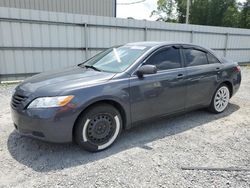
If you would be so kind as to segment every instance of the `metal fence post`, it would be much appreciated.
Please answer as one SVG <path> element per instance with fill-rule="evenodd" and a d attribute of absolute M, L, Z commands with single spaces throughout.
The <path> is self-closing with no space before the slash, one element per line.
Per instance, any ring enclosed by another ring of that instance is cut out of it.
<path fill-rule="evenodd" d="M 224 56 L 226 57 L 227 56 L 228 44 L 229 33 L 226 33 L 225 45 Z"/>
<path fill-rule="evenodd" d="M 192 29 L 191 34 L 191 43 L 193 43 L 194 39 L 194 31 Z"/>
<path fill-rule="evenodd" d="M 144 28 L 144 41 L 147 41 L 147 29 L 148 31 L 147 24 L 147 20 L 145 20 L 144 23 L 145 27 Z"/>
<path fill-rule="evenodd" d="M 88 44 L 89 43 L 88 39 L 89 41 L 88 36 L 88 26 L 86 22 L 84 25 L 85 40 L 85 59 L 88 59 L 89 54 L 88 51 Z"/>
<path fill-rule="evenodd" d="M 147 41 L 147 33 L 148 29 L 147 26 L 145 26 L 144 31 L 144 40 Z"/>

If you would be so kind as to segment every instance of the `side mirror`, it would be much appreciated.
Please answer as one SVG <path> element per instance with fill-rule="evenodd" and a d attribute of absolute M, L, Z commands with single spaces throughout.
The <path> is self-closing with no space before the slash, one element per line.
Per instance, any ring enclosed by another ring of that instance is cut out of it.
<path fill-rule="evenodd" d="M 143 77 L 144 74 L 153 74 L 157 73 L 157 69 L 155 65 L 142 65 L 137 71 L 138 78 L 139 77 Z"/>

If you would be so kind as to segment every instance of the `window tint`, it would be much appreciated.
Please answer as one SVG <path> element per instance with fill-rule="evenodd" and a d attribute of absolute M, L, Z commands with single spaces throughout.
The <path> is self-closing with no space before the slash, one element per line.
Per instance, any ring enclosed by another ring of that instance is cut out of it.
<path fill-rule="evenodd" d="M 154 54 L 147 60 L 145 64 L 155 65 L 156 66 L 158 70 L 165 70 L 169 69 L 180 68 L 181 66 L 181 61 L 179 49 L 176 49 L 172 47 L 171 48 L 167 48 L 160 50 Z"/>
<path fill-rule="evenodd" d="M 191 49 L 183 49 L 186 61 L 186 65 L 188 66 L 192 66 L 203 65 L 208 64 L 206 53 L 199 50 Z"/>
<path fill-rule="evenodd" d="M 216 58 L 211 54 L 207 53 L 208 60 L 210 64 L 216 63 L 220 63 L 218 59 Z"/>

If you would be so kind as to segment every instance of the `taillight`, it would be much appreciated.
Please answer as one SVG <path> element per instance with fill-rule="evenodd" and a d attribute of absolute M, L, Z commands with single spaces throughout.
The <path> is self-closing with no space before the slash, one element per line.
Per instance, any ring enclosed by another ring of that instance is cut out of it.
<path fill-rule="evenodd" d="M 232 69 L 234 70 L 232 71 L 236 72 L 240 72 L 241 70 L 239 65 L 238 65 Z"/>

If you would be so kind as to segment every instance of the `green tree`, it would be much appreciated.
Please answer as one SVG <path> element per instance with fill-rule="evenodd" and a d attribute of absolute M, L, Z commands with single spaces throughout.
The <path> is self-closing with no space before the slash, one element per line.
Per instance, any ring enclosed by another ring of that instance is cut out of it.
<path fill-rule="evenodd" d="M 157 0 L 157 10 L 152 11 L 151 16 L 155 16 L 157 17 L 157 21 L 174 22 L 176 22 L 177 21 L 175 17 L 176 17 L 174 13 L 174 12 L 176 8 L 176 4 L 175 0 Z"/>
<path fill-rule="evenodd" d="M 190 0 L 190 8 L 189 23 L 192 24 L 218 26 L 239 27 L 240 19 L 241 18 L 239 9 L 238 5 L 235 0 Z M 185 23 L 186 15 L 187 0 L 170 0 L 172 1 L 164 0 L 157 0 L 157 11 L 152 12 L 153 15 L 160 15 L 158 20 L 167 21 L 171 20 L 172 22 L 174 17 L 171 15 L 176 14 L 175 22 Z M 173 10 L 172 4 L 176 4 L 176 9 Z M 248 14 L 246 10 L 246 17 Z"/>
<path fill-rule="evenodd" d="M 238 27 L 239 15 L 239 11 L 237 5 L 236 0 L 223 0 L 225 1 L 219 0 L 211 0 L 210 2 L 209 0 L 208 11 L 207 25 L 220 26 Z"/>
<path fill-rule="evenodd" d="M 231 27 L 240 27 L 240 12 L 239 12 L 237 7 L 235 6 L 229 6 L 226 11 L 225 11 L 223 15 L 222 24 L 221 24 L 222 26 Z"/>
<path fill-rule="evenodd" d="M 250 29 L 250 0 L 246 0 L 248 1 L 243 4 L 243 8 L 241 12 L 240 19 L 240 25 L 241 27 Z"/>
<path fill-rule="evenodd" d="M 209 8 L 209 0 L 197 0 L 193 1 L 190 7 L 190 10 L 189 23 L 194 24 L 204 25 L 208 25 L 207 20 L 208 22 Z"/>
<path fill-rule="evenodd" d="M 179 23 L 185 23 L 186 19 L 186 14 L 187 0 L 176 0 L 177 7 L 176 11 L 177 9 L 177 17 L 178 17 L 177 19 Z M 192 1 L 190 1 L 191 7 L 192 5 Z"/>

